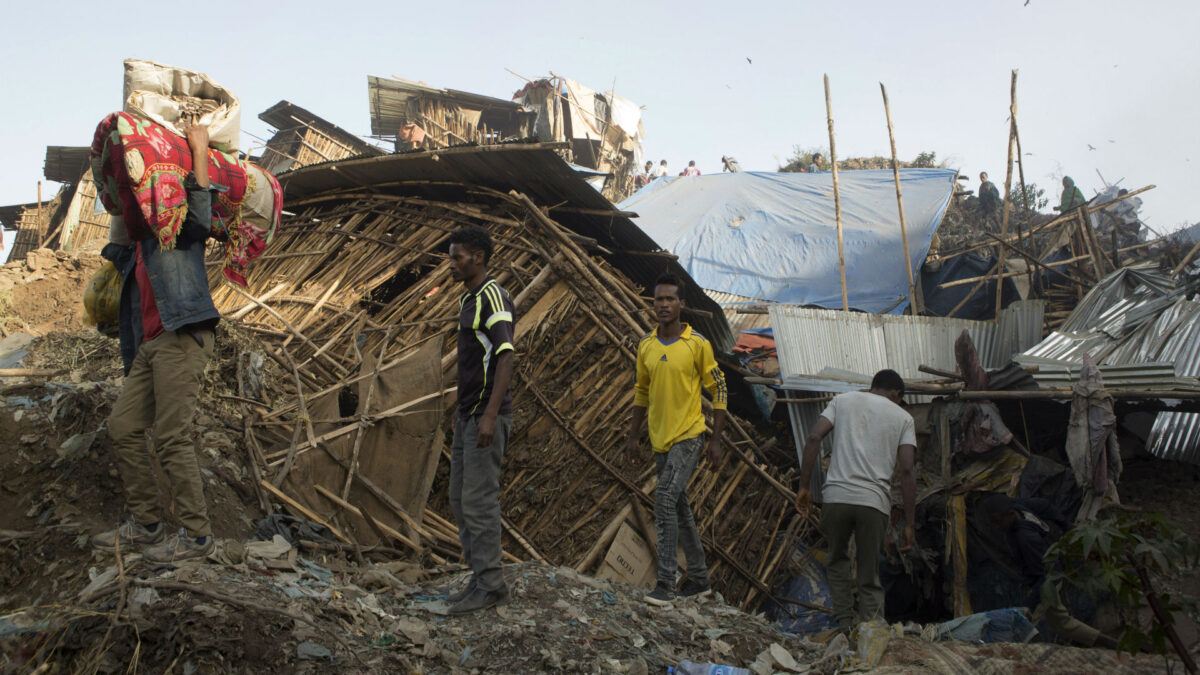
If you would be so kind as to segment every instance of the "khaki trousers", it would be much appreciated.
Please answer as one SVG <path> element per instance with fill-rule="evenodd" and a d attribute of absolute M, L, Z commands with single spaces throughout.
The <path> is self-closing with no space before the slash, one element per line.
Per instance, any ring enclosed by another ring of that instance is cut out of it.
<path fill-rule="evenodd" d="M 159 461 L 172 488 L 177 512 L 188 535 L 194 537 L 211 536 L 211 530 L 198 462 L 193 444 L 192 425 L 199 387 L 205 367 L 214 350 L 214 335 L 212 330 L 195 331 L 204 344 L 200 345 L 191 333 L 173 331 L 165 332 L 140 346 L 109 418 L 109 432 L 114 441 L 129 508 L 137 523 L 147 525 L 161 521 L 160 498 L 145 437 L 145 430 L 152 427 Z"/>

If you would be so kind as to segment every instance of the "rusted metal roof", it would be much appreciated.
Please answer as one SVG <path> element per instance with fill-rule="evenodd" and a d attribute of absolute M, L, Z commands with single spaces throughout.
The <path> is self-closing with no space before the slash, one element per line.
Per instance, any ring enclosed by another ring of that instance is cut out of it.
<path fill-rule="evenodd" d="M 326 135 L 345 145 L 356 154 L 367 155 L 377 155 L 386 154 L 385 150 L 374 145 L 309 111 L 286 100 L 282 100 L 258 115 L 260 119 L 281 131 L 303 126 L 311 126 Z"/>
<path fill-rule="evenodd" d="M 89 166 L 89 148 L 85 146 L 47 146 L 44 165 L 44 175 L 47 180 L 63 183 L 77 183 Z"/>
<path fill-rule="evenodd" d="M 408 100 L 415 96 L 430 97 L 457 104 L 476 110 L 488 111 L 495 110 L 513 113 L 523 112 L 525 107 L 513 101 L 451 89 L 441 89 L 410 81 L 368 76 L 369 99 L 372 135 L 393 136 L 407 120 L 407 110 Z"/>

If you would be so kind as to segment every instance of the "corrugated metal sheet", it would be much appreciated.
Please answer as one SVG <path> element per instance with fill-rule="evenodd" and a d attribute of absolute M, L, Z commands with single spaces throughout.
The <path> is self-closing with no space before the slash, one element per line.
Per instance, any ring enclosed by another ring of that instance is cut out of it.
<path fill-rule="evenodd" d="M 1186 298 L 1197 289 L 1195 281 L 1177 285 L 1168 274 L 1151 264 L 1115 271 L 1093 288 L 1059 330 L 1017 358 L 1019 362 L 1036 364 L 1052 361 L 1080 364 L 1084 355 L 1090 355 L 1100 367 L 1106 385 L 1145 389 L 1194 388 L 1194 378 L 1200 377 L 1200 303 Z M 1150 452 L 1161 458 L 1200 463 L 1200 414 L 1164 412 L 1156 416 L 1146 445 Z M 1042 386 L 1063 386 L 1062 373 L 1040 371 L 1032 376 Z"/>
<path fill-rule="evenodd" d="M 878 369 L 892 368 L 909 382 L 932 378 L 917 369 L 924 365 L 955 372 L 954 343 L 964 329 L 970 334 L 985 368 L 1000 368 L 1011 362 L 1013 356 L 1040 340 L 1045 301 L 1034 300 L 1014 303 L 1003 312 L 998 322 L 989 322 L 905 315 L 880 315 L 771 304 L 769 308 L 784 389 L 796 391 L 843 392 L 865 389 Z M 788 409 L 798 454 L 806 435 L 824 407 L 822 403 L 788 403 Z M 906 400 L 917 402 L 931 400 L 933 396 L 908 396 Z"/>
<path fill-rule="evenodd" d="M 779 305 L 769 306 L 771 324 L 775 336 L 782 376 L 816 375 L 829 368 L 851 371 L 869 377 L 881 369 L 889 367 L 909 379 L 929 379 L 917 369 L 922 364 L 949 371 L 955 371 L 954 342 L 964 329 L 970 334 L 985 368 L 997 368 L 1008 364 L 1013 356 L 1037 342 L 1041 335 L 1044 300 L 1015 302 L 1003 312 L 998 323 L 936 317 L 880 315 Z"/>
<path fill-rule="evenodd" d="M 278 175 L 287 204 L 338 190 L 341 194 L 365 191 L 420 196 L 447 201 L 471 201 L 490 190 L 506 193 L 513 190 L 525 194 L 538 205 L 549 205 L 551 218 L 577 234 L 593 238 L 612 253 L 602 256 L 649 295 L 654 281 L 666 271 L 691 282 L 690 276 L 674 259 L 645 253 L 661 251 L 661 247 L 634 224 L 627 213 L 617 211 L 612 203 L 595 190 L 554 151 L 558 144 L 513 143 L 357 158 L 312 165 Z M 710 313 L 708 317 L 693 315 L 687 320 L 711 340 L 719 352 L 730 353 L 734 340 L 721 308 L 695 283 L 688 283 L 684 298 L 688 306 Z"/>
<path fill-rule="evenodd" d="M 736 339 L 737 334 L 744 331 L 766 328 L 770 328 L 770 318 L 768 313 L 755 314 L 745 313 L 739 313 L 737 309 L 752 306 L 765 306 L 768 302 L 735 294 L 705 289 L 706 295 L 719 305 L 724 312 L 731 329 Z"/>

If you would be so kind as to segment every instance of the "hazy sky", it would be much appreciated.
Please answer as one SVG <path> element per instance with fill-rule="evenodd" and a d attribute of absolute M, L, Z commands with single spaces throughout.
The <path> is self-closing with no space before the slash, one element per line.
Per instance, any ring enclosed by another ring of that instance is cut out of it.
<path fill-rule="evenodd" d="M 370 133 L 366 75 L 392 76 L 507 98 L 523 83 L 504 68 L 531 78 L 554 72 L 601 91 L 610 88 L 644 106 L 647 158 L 667 159 L 677 172 L 692 158 L 705 173 L 719 171 L 721 154 L 734 155 L 747 170 L 775 170 L 794 147 L 828 146 L 821 74 L 830 74 L 839 156 L 887 155 L 888 141 L 878 82 L 888 85 L 902 160 L 928 150 L 974 178 L 982 168 L 1003 188 L 1010 69 L 1019 69 L 1018 110 L 1027 179 L 1039 183 L 1057 204 L 1060 176 L 1072 175 L 1089 198 L 1105 179 L 1132 188 L 1155 183 L 1159 188 L 1144 195 L 1143 219 L 1161 231 L 1200 221 L 1200 204 L 1190 201 L 1200 167 L 1200 136 L 1193 130 L 1200 97 L 1200 51 L 1194 33 L 1200 22 L 1200 3 L 1033 0 L 866 2 L 483 2 L 459 0 L 439 15 L 437 3 L 408 8 L 401 2 L 146 3 L 128 11 L 99 2 L 15 3 L 4 11 L 9 30 L 0 45 L 3 100 L 0 115 L 5 160 L 0 166 L 0 204 L 33 201 L 47 145 L 87 145 L 98 121 L 121 105 L 123 58 L 141 58 L 204 71 L 241 98 L 244 149 L 270 136 L 256 114 L 284 98 L 356 133 Z M 42 190 L 47 200 L 59 186 L 47 183 Z"/>

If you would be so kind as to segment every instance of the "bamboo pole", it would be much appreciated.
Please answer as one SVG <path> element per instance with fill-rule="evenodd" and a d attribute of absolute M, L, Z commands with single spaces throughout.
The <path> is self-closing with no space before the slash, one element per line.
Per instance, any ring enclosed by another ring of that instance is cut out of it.
<path fill-rule="evenodd" d="M 1017 237 L 1019 242 L 1024 237 L 1025 225 L 1028 225 L 1030 211 L 1036 211 L 1036 204 L 1031 204 L 1024 175 L 1022 148 L 1018 128 L 1015 118 L 1012 123 L 1013 134 L 1016 145 L 1016 159 L 1023 203 L 1024 207 L 1023 216 L 1017 223 Z M 1028 281 L 1031 292 L 1033 288 L 1033 269 L 1027 265 Z M 1030 248 L 1034 243 L 1031 234 L 1029 240 Z"/>
<path fill-rule="evenodd" d="M 903 244 L 903 250 L 907 272 L 910 302 L 912 309 L 912 314 L 920 314 L 923 310 L 923 301 L 917 294 L 915 280 L 910 253 L 902 194 L 902 188 L 899 173 L 898 159 L 894 133 L 894 129 L 886 87 L 881 81 L 880 85 L 887 123 L 892 160 L 892 164 L 898 208 L 900 227 Z"/>
<path fill-rule="evenodd" d="M 824 79 L 825 98 L 827 111 L 827 120 L 830 148 L 830 156 L 835 207 L 835 214 L 838 248 L 839 267 L 843 309 L 845 311 L 849 311 L 843 235 L 837 161 L 829 79 L 826 73 Z"/>
<path fill-rule="evenodd" d="M 1016 91 L 1018 71 L 1014 68 L 1011 72 L 1010 101 L 1010 118 L 1005 187 L 1005 202 L 1001 222 L 1001 238 L 1007 237 L 1009 218 L 1012 206 L 1011 193 L 1013 170 L 1017 105 Z M 1002 309 L 1003 277 L 1005 266 L 1006 251 L 1002 246 L 998 253 L 998 262 L 996 267 L 997 277 L 995 316 L 998 321 Z"/>
<path fill-rule="evenodd" d="M 260 485 L 284 502 L 288 507 L 309 519 L 328 528 L 336 537 L 349 544 L 352 543 L 350 539 L 338 529 L 301 504 L 267 481 L 263 480 Z"/>

